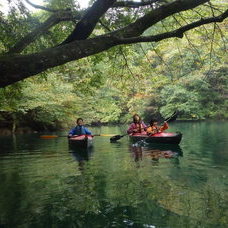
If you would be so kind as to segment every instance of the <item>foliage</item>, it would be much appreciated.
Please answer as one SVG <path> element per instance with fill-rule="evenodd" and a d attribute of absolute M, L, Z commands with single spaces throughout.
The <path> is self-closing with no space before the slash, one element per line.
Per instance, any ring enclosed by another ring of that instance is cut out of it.
<path fill-rule="evenodd" d="M 19 91 L 15 89 L 15 85 L 11 86 L 5 88 L 0 90 L 3 95 L 5 95 L 1 97 L 5 99 L 1 103 L 1 112 L 10 112 L 19 113 L 23 114 L 25 120 L 29 120 L 42 123 L 41 125 L 54 126 L 56 122 L 60 121 L 73 120 L 73 110 L 77 104 L 77 100 L 74 95 L 73 90 L 73 86 L 68 83 L 62 83 L 62 80 L 55 75 L 49 75 L 48 79 L 30 79 L 25 81 Z M 14 95 L 18 92 L 18 96 Z"/>
<path fill-rule="evenodd" d="M 110 123 L 129 122 L 133 113 L 138 113 L 148 120 L 151 116 L 160 113 L 165 117 L 176 110 L 180 110 L 181 118 L 194 119 L 217 118 L 223 119 L 227 117 L 227 37 L 227 28 L 225 22 L 218 24 L 212 24 L 205 26 L 201 30 L 197 29 L 188 33 L 181 39 L 175 38 L 155 43 L 148 43 L 114 47 L 108 51 L 51 69 L 47 72 L 0 90 L 0 118 L 6 122 L 6 113 L 15 118 L 22 124 L 37 123 L 43 127 L 65 127 L 72 123 L 79 116 L 83 117 L 87 123 L 97 122 Z M 0 35 L 0 51 L 3 52 L 11 46 L 34 26 L 46 20 L 49 15 L 40 12 L 33 15 L 21 7 L 19 10 L 13 5 L 7 17 L 2 14 L 0 26 L 1 30 Z M 157 34 L 178 28 L 184 22 L 191 22 L 200 18 L 200 14 L 209 15 L 211 10 L 209 6 L 206 11 L 202 7 L 196 11 L 187 11 L 158 23 L 146 31 L 145 35 Z M 64 40 L 73 28 L 73 23 L 62 22 L 54 27 L 23 51 L 26 53 L 39 50 L 45 47 L 53 46 Z M 141 11 L 129 11 L 127 15 L 122 15 L 116 10 L 112 10 L 102 18 L 103 24 L 108 24 L 110 29 L 115 29 L 140 16 Z M 56 8 L 64 6 L 65 1 L 49 1 L 49 7 Z M 107 29 L 101 24 L 95 29 L 94 34 L 102 34 Z M 69 0 L 66 6 L 77 8 L 74 2 Z M 116 12 L 112 16 L 111 12 Z"/>

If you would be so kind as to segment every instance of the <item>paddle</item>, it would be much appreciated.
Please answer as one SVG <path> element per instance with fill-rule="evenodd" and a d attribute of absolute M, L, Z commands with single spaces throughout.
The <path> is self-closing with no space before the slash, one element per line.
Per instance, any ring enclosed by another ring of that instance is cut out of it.
<path fill-rule="evenodd" d="M 45 139 L 49 139 L 61 137 L 66 137 L 66 138 L 69 136 L 65 135 L 41 135 L 40 138 Z M 94 134 L 96 135 L 91 135 L 92 137 L 97 136 L 106 136 L 110 137 L 111 136 L 115 136 L 112 134 Z"/>
<path fill-rule="evenodd" d="M 114 135 L 114 136 L 110 138 L 110 142 L 115 142 L 125 136 L 129 134 L 125 134 L 123 135 Z"/>
<path fill-rule="evenodd" d="M 170 122 L 175 121 L 178 115 L 178 113 L 176 110 L 171 116 L 165 119 L 166 122 Z M 129 134 L 125 134 L 123 135 L 116 135 L 110 138 L 110 142 L 115 142 L 125 136 Z"/>
<path fill-rule="evenodd" d="M 176 120 L 178 115 L 178 111 L 175 111 L 172 115 L 164 120 L 164 121 L 169 122 L 171 122 Z"/>

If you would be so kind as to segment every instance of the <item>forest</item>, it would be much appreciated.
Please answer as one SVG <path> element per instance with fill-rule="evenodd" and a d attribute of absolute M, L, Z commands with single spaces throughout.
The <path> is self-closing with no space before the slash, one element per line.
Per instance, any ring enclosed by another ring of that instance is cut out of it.
<path fill-rule="evenodd" d="M 30 1 L 8 1 L 8 10 L 6 14 L 0 2 L 0 105 L 0 128 L 14 132 L 23 127 L 28 127 L 35 131 L 65 129 L 72 125 L 77 117 L 82 117 L 87 124 L 119 124 L 131 121 L 132 115 L 137 112 L 147 121 L 153 116 L 168 116 L 178 109 L 179 120 L 202 120 L 209 119 L 220 120 L 228 118 L 227 79 L 228 68 L 227 41 L 228 30 L 227 17 L 227 10 L 228 2 L 219 0 L 203 1 L 190 0 L 124 1 L 104 0 L 90 1 L 90 7 L 86 10 L 79 7 L 76 0 L 47 0 L 43 6 L 36 5 Z M 32 11 L 27 8 L 28 4 L 38 10 Z"/>

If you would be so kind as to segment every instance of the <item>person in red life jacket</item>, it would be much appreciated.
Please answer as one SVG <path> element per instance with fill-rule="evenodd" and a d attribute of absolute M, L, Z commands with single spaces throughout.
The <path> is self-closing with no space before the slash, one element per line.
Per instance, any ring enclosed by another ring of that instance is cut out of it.
<path fill-rule="evenodd" d="M 147 129 L 147 134 L 150 135 L 151 135 L 162 132 L 167 129 L 169 128 L 168 124 L 167 122 L 163 122 L 165 123 L 161 126 L 158 126 L 158 121 L 156 119 L 152 119 L 150 122 L 150 125 Z"/>
<path fill-rule="evenodd" d="M 76 125 L 77 124 L 73 129 L 71 129 L 68 135 L 68 137 L 74 136 L 77 135 L 77 136 L 84 135 L 92 135 L 91 131 L 88 130 L 84 125 L 83 120 L 82 118 L 78 118 L 76 121 Z"/>
<path fill-rule="evenodd" d="M 145 124 L 141 119 L 141 118 L 138 114 L 134 114 L 136 115 L 133 115 L 133 123 L 131 123 L 127 131 L 128 134 L 135 133 L 145 133 L 146 131 L 147 126 Z"/>

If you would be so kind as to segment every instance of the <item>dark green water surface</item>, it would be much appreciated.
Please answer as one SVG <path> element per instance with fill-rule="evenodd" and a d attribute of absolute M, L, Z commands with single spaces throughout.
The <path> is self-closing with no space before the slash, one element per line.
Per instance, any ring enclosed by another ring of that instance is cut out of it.
<path fill-rule="evenodd" d="M 40 139 L 38 134 L 0 137 L 0 227 L 120 227 L 138 227 L 155 228 L 162 227 L 166 228 L 185 227 L 228 227 L 228 171 L 228 122 L 197 122 L 195 123 L 175 123 L 171 124 L 169 131 L 179 131 L 183 132 L 183 138 L 179 146 L 170 146 L 135 144 L 130 143 L 128 137 L 124 137 L 116 143 L 109 143 L 109 137 L 94 136 L 94 147 L 88 151 L 80 151 L 69 148 L 67 139 L 63 137 L 52 139 Z M 99 128 L 90 128 L 94 134 L 117 134 L 124 133 L 124 127 L 103 127 Z M 67 132 L 61 132 L 57 134 L 63 135 Z"/>

